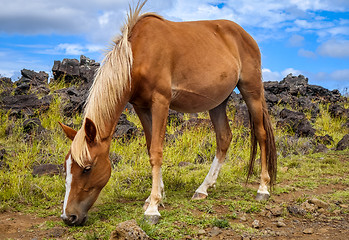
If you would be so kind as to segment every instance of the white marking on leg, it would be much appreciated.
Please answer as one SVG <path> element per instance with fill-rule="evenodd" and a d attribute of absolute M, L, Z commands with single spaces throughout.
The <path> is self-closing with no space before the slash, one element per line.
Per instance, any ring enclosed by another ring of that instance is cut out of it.
<path fill-rule="evenodd" d="M 210 169 L 202 184 L 200 186 L 196 191 L 197 193 L 201 193 L 207 195 L 208 195 L 207 190 L 207 189 L 215 184 L 219 173 L 223 163 L 220 163 L 217 157 L 215 157 L 212 164 Z"/>
<path fill-rule="evenodd" d="M 162 171 L 160 169 L 160 188 L 162 196 L 162 199 L 165 197 L 164 186 L 162 175 Z M 147 199 L 146 198 L 145 203 L 150 203 L 151 197 L 151 195 L 149 195 Z"/>
<path fill-rule="evenodd" d="M 158 205 L 157 203 L 155 204 L 149 204 L 149 205 L 144 214 L 145 215 L 149 215 L 153 216 L 154 215 L 161 216 L 161 215 L 158 210 Z"/>
<path fill-rule="evenodd" d="M 144 214 L 146 215 L 155 216 L 161 216 L 158 210 L 158 207 L 162 200 L 162 193 L 164 186 L 162 179 L 162 172 L 160 167 L 157 174 L 157 171 L 153 169 L 153 180 L 158 178 L 158 182 L 153 182 L 152 191 L 150 195 L 146 201 L 146 203 L 150 203 L 149 204 Z M 158 174 L 158 176 L 158 177 L 155 176 Z"/>
<path fill-rule="evenodd" d="M 61 217 L 63 218 L 67 218 L 66 213 L 66 209 L 69 196 L 71 188 L 72 178 L 71 167 L 72 169 L 72 162 L 71 155 L 70 155 L 66 162 L 66 179 L 65 183 L 66 189 L 63 208 L 63 213 Z"/>
<path fill-rule="evenodd" d="M 261 194 L 265 194 L 270 195 L 269 191 L 268 193 L 268 189 L 267 185 L 261 184 L 260 184 L 259 188 L 257 192 L 257 193 Z"/>

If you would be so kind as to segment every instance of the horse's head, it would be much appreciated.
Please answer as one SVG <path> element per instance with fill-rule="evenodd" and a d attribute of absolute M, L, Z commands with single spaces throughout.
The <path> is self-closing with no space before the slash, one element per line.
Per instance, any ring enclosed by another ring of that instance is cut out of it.
<path fill-rule="evenodd" d="M 84 126 L 77 132 L 71 128 L 60 123 L 61 126 L 67 137 L 73 141 L 71 148 L 65 159 L 66 187 L 63 209 L 63 213 L 61 217 L 66 224 L 71 225 L 81 225 L 85 223 L 87 219 L 87 213 L 88 211 L 96 200 L 100 192 L 108 181 L 111 173 L 111 167 L 108 155 L 109 153 L 109 144 L 102 140 L 97 140 L 96 135 L 96 126 L 90 119 L 86 118 Z"/>

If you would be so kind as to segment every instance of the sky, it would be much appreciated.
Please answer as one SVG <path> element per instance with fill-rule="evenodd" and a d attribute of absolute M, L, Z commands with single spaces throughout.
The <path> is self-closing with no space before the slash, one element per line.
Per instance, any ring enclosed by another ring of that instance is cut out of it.
<path fill-rule="evenodd" d="M 155 12 L 172 21 L 185 21 L 219 19 L 228 19 L 236 22 L 252 35 L 259 45 L 262 53 L 262 69 L 264 81 L 280 81 L 289 73 L 296 75 L 301 74 L 309 78 L 309 83 L 322 86 L 329 89 L 338 89 L 343 93 L 348 93 L 349 83 L 349 0 L 216 0 L 149 0 L 144 8 L 144 12 Z M 36 71 L 45 71 L 52 75 L 51 69 L 55 60 L 62 60 L 66 58 L 79 58 L 83 55 L 101 62 L 104 53 L 115 35 L 119 34 L 127 12 L 129 4 L 134 5 L 137 0 L 11 0 L 1 0 L 0 17 L 0 75 L 10 77 L 15 81 L 20 75 L 20 70 L 24 68 Z"/>

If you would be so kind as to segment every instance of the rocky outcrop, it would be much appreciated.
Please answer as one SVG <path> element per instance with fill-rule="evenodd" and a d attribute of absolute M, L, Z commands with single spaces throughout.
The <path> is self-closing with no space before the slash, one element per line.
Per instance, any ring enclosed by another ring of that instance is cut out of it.
<path fill-rule="evenodd" d="M 80 61 L 76 59 L 63 59 L 63 61 L 54 61 L 54 64 L 52 68 L 52 72 L 54 77 L 53 82 L 62 81 L 66 83 L 79 83 L 77 84 L 86 83 L 92 83 L 96 70 L 99 68 L 100 64 L 92 60 L 85 56 L 81 55 L 80 57 Z"/>
<path fill-rule="evenodd" d="M 76 59 L 63 59 L 63 61 L 55 61 L 52 70 L 54 78 L 50 81 L 53 83 L 64 82 L 62 83 L 70 85 L 75 84 L 70 87 L 57 90 L 53 93 L 61 97 L 63 101 L 63 114 L 68 117 L 70 117 L 74 114 L 78 113 L 82 113 L 84 105 L 88 96 L 88 93 L 93 81 L 96 70 L 99 68 L 100 64 L 82 55 L 80 57 L 80 62 Z"/>
<path fill-rule="evenodd" d="M 9 117 L 22 118 L 26 134 L 30 135 L 45 132 L 38 118 L 39 114 L 48 109 L 54 97 L 59 97 L 61 101 L 61 110 L 64 116 L 71 117 L 78 113 L 82 113 L 96 71 L 100 64 L 82 55 L 79 60 L 75 59 L 64 59 L 60 61 L 55 61 L 52 69 L 53 77 L 49 83 L 58 86 L 70 86 L 50 92 L 48 85 L 48 74 L 44 72 L 35 72 L 24 68 L 21 72 L 22 76 L 15 84 L 8 78 L 0 78 L 0 108 L 10 111 Z M 286 129 L 294 142 L 298 141 L 292 138 L 307 137 L 312 137 L 308 145 L 304 144 L 304 152 L 322 152 L 328 150 L 327 146 L 333 144 L 333 139 L 328 136 L 318 136 L 312 124 L 320 112 L 319 103 L 328 104 L 328 112 L 332 118 L 349 118 L 349 110 L 345 108 L 342 102 L 347 101 L 345 97 L 342 97 L 338 90 L 331 91 L 320 86 L 309 84 L 308 79 L 302 75 L 296 76 L 289 74 L 280 82 L 274 81 L 264 82 L 265 98 L 271 115 L 276 119 L 278 128 Z M 199 119 L 196 114 L 191 115 L 189 120 L 185 120 L 183 113 L 169 110 L 168 124 L 179 126 L 179 130 L 174 134 L 166 135 L 166 141 L 174 142 L 185 129 L 194 128 L 200 125 L 213 127 L 208 119 Z M 228 111 L 234 114 L 233 124 L 249 127 L 249 113 L 241 94 L 233 92 L 229 98 Z M 135 125 L 127 120 L 126 115 L 122 114 L 115 130 L 114 137 L 126 141 L 139 134 L 144 134 Z M 127 104 L 124 110 L 134 115 L 134 110 L 131 104 Z M 349 120 L 343 123 L 343 128 L 349 128 Z M 11 127 L 8 127 L 7 133 L 11 133 Z M 283 151 L 286 155 L 290 151 Z M 308 120 L 306 116 L 311 116 Z M 340 144 L 338 149 L 342 148 Z"/>
<path fill-rule="evenodd" d="M 277 127 L 285 128 L 286 129 L 291 132 L 293 132 L 299 137 L 310 137 L 314 136 L 315 132 L 315 130 L 311 125 L 309 121 L 306 118 L 305 114 L 300 112 L 295 112 L 285 108 L 280 112 L 280 118 L 281 118 L 277 123 Z"/>
<path fill-rule="evenodd" d="M 268 81 L 264 82 L 265 96 L 267 102 L 270 108 L 277 104 L 288 104 L 294 107 L 300 108 L 304 110 L 311 109 L 314 107 L 314 102 L 328 103 L 329 102 L 337 102 L 341 100 L 341 95 L 339 91 L 335 90 L 331 91 L 320 86 L 312 85 L 308 84 L 308 79 L 302 75 L 296 76 L 289 74 L 283 80 L 279 82 L 275 81 Z"/>
<path fill-rule="evenodd" d="M 42 71 L 38 72 L 37 72 L 30 70 L 25 69 L 21 70 L 22 77 L 16 82 L 15 83 L 16 87 L 14 93 L 16 95 L 32 94 L 41 95 L 45 95 L 49 94 L 50 90 L 49 90 L 47 85 L 48 83 L 48 75 L 47 73 Z"/>
<path fill-rule="evenodd" d="M 10 79 L 2 78 L 0 81 L 0 85 L 3 90 L 0 96 L 0 108 L 7 110 L 11 110 L 10 116 L 18 118 L 25 117 L 29 117 L 33 116 L 35 111 L 39 114 L 44 111 L 48 109 L 51 103 L 52 97 L 49 95 L 50 91 L 48 88 L 48 74 L 42 71 L 38 72 L 33 71 L 25 69 L 21 70 L 22 76 L 17 82 L 13 83 L 8 80 Z"/>
<path fill-rule="evenodd" d="M 88 91 L 86 90 L 81 90 L 81 88 L 77 88 L 76 86 L 60 89 L 55 91 L 54 94 L 57 94 L 62 100 L 62 107 L 63 115 L 67 117 L 71 117 L 74 115 L 72 114 L 82 113 L 83 111 L 83 107 L 85 103 L 88 96 Z"/>

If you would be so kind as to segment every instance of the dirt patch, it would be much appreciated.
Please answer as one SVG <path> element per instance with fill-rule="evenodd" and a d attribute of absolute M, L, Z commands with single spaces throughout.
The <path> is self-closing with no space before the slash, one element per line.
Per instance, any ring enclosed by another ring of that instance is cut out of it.
<path fill-rule="evenodd" d="M 33 214 L 25 214 L 14 212 L 6 212 L 0 214 L 0 239 L 42 239 L 46 238 L 63 239 L 67 239 L 64 237 L 66 230 L 63 228 L 56 227 L 54 228 L 50 228 L 46 225 L 46 221 L 57 221 L 60 219 L 57 217 L 52 217 L 42 218 L 38 217 Z"/>
<path fill-rule="evenodd" d="M 196 233 L 190 236 L 183 237 L 183 239 L 211 239 L 215 240 L 222 239 L 283 239 L 287 240 L 296 239 L 334 239 L 343 240 L 348 239 L 349 233 L 349 212 L 348 203 L 335 202 L 327 201 L 328 207 L 324 208 L 311 204 L 311 200 L 302 202 L 296 201 L 301 197 L 306 195 L 308 199 L 318 196 L 320 197 L 338 191 L 348 190 L 348 187 L 341 184 L 334 184 L 316 188 L 312 191 L 306 190 L 293 191 L 273 196 L 261 211 L 252 213 L 237 212 L 236 216 L 230 218 L 226 216 L 230 211 L 228 206 L 219 204 L 211 206 L 215 216 L 221 216 L 225 218 L 215 226 L 211 226 L 204 229 L 199 229 L 198 226 L 191 225 L 181 222 L 175 222 L 174 224 L 181 228 L 190 228 Z M 59 217 L 49 217 L 43 218 L 35 216 L 35 214 L 25 214 L 14 212 L 6 212 L 0 214 L 0 239 L 66 239 L 70 236 L 69 231 L 69 227 L 61 226 L 63 227 L 50 227 L 50 222 L 60 222 Z M 195 215 L 210 214 L 206 208 L 200 209 L 199 207 L 195 210 Z M 125 201 L 125 204 L 129 203 L 132 204 L 132 201 Z"/>

